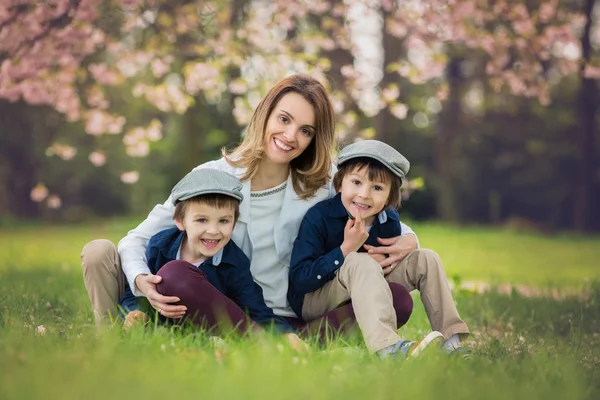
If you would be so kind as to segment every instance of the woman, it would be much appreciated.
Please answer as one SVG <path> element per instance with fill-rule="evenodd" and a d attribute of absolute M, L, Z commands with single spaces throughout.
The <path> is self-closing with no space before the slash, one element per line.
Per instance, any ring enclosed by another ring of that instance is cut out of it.
<path fill-rule="evenodd" d="M 293 75 L 278 82 L 260 103 L 255 111 L 240 145 L 231 152 L 225 152 L 221 159 L 203 164 L 196 168 L 214 168 L 228 172 L 238 177 L 243 184 L 243 200 L 240 207 L 240 215 L 232 236 L 233 240 L 251 260 L 251 270 L 254 280 L 262 287 L 266 303 L 278 315 L 285 317 L 299 329 L 311 328 L 294 314 L 287 301 L 289 266 L 293 243 L 303 216 L 309 208 L 335 194 L 331 181 L 335 169 L 332 165 L 332 155 L 335 147 L 334 124 L 334 111 L 326 90 L 318 81 L 308 75 Z M 150 273 L 144 255 L 149 238 L 157 232 L 174 226 L 172 201 L 168 198 L 165 203 L 154 208 L 146 219 L 119 242 L 118 253 L 113 244 L 105 240 L 89 242 L 83 249 L 82 258 L 85 283 L 98 323 L 109 314 L 116 315 L 115 308 L 123 289 L 123 270 L 135 295 L 147 297 L 151 305 L 164 317 L 181 318 L 189 311 L 177 296 L 164 296 L 156 289 L 162 278 Z M 416 238 L 409 227 L 402 225 L 403 236 L 396 238 L 392 245 L 380 248 L 391 256 L 381 263 L 386 273 L 409 252 L 416 248 Z M 399 284 L 390 283 L 398 326 L 406 322 L 412 310 L 412 300 L 406 290 Z M 323 326 L 326 320 L 334 329 L 353 320 L 351 305 L 345 305 L 312 322 L 311 326 Z"/>

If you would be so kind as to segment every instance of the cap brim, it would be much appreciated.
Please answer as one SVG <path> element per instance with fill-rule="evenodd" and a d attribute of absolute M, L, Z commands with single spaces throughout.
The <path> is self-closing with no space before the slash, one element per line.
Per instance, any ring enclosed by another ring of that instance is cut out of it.
<path fill-rule="evenodd" d="M 398 177 L 399 177 L 403 182 L 405 178 L 405 174 L 401 171 L 396 171 L 392 168 L 390 168 L 388 161 L 381 157 L 372 155 L 374 154 L 360 153 L 356 153 L 342 158 L 338 158 L 338 166 L 352 159 L 359 158 L 368 158 L 375 159 L 388 168 L 388 170 Z"/>
<path fill-rule="evenodd" d="M 239 196 L 227 191 L 213 190 L 209 190 L 211 191 L 201 191 L 191 192 L 181 197 L 176 200 L 174 200 L 174 204 L 176 204 L 182 201 L 184 201 L 194 197 L 202 195 L 215 194 L 220 194 L 228 196 L 233 198 L 241 202 L 243 200 L 243 196 L 239 195 Z"/>

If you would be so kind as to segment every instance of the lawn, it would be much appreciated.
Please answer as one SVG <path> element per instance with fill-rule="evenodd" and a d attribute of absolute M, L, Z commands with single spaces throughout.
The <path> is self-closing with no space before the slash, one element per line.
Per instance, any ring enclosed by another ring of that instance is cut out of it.
<path fill-rule="evenodd" d="M 324 346 L 312 343 L 309 355 L 296 355 L 275 336 L 254 340 L 226 337 L 227 348 L 214 347 L 203 332 L 148 327 L 124 333 L 119 328 L 96 331 L 81 275 L 79 251 L 88 240 L 101 237 L 117 241 L 133 224 L 128 220 L 112 220 L 75 226 L 26 226 L 0 229 L 0 399 L 59 398 L 193 398 L 306 399 L 355 398 L 388 399 L 392 398 L 591 399 L 600 397 L 600 269 L 598 265 L 600 238 L 563 235 L 551 237 L 517 234 L 489 228 L 455 228 L 434 224 L 413 224 L 423 246 L 435 249 L 443 257 L 448 275 L 458 282 L 512 283 L 542 289 L 533 296 L 494 293 L 476 293 L 457 288 L 454 295 L 462 316 L 471 328 L 475 355 L 470 361 L 451 359 L 439 354 L 403 362 L 380 361 L 366 354 L 357 337 L 333 341 Z M 416 307 L 410 321 L 400 332 L 406 338 L 416 338 L 430 329 L 416 293 Z M 558 290 L 567 296 L 550 295 Z"/>

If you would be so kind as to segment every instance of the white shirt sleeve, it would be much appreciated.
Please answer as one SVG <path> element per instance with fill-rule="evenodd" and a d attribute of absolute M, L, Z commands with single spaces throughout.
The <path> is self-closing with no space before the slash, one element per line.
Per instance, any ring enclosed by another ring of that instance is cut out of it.
<path fill-rule="evenodd" d="M 174 227 L 173 215 L 175 207 L 174 208 L 170 196 L 165 203 L 157 205 L 151 211 L 146 219 L 135 228 L 129 231 L 127 235 L 119 241 L 118 247 L 122 268 L 126 276 L 131 289 L 135 296 L 144 296 L 135 284 L 135 278 L 141 274 L 150 274 L 151 272 L 147 264 L 145 253 L 150 238 L 155 234 L 162 230 Z"/>
<path fill-rule="evenodd" d="M 334 187 L 333 182 L 333 178 L 335 175 L 337 171 L 337 168 L 334 162 L 331 167 L 331 171 L 330 173 L 331 179 L 329 179 L 328 184 L 329 194 L 329 198 L 334 198 L 337 193 Z"/>
<path fill-rule="evenodd" d="M 417 248 L 420 248 L 418 237 L 414 231 L 407 225 L 402 222 L 401 223 L 401 236 L 410 235 L 410 234 L 414 235 L 417 241 Z"/>
<path fill-rule="evenodd" d="M 148 243 L 151 237 L 155 234 L 165 229 L 171 228 L 175 226 L 173 218 L 175 208 L 169 196 L 165 203 L 157 205 L 151 211 L 146 219 L 119 241 L 118 250 L 120 256 L 122 268 L 132 291 L 135 296 L 144 296 L 135 284 L 135 278 L 141 274 L 150 274 L 151 272 L 148 266 L 145 254 Z M 223 159 L 207 162 L 195 168 L 212 168 L 232 172 L 232 167 Z"/>

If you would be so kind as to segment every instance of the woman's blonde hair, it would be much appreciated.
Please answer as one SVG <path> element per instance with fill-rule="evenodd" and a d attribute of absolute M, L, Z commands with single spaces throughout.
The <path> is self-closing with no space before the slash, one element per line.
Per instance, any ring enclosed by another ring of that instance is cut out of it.
<path fill-rule="evenodd" d="M 258 105 L 248 125 L 241 144 L 231 151 L 223 150 L 223 155 L 230 165 L 237 167 L 244 167 L 248 169 L 240 179 L 244 181 L 250 180 L 256 175 L 261 160 L 265 155 L 265 131 L 268 120 L 274 108 L 284 95 L 291 92 L 298 93 L 313 106 L 315 113 L 315 135 L 309 146 L 297 157 L 291 161 L 290 165 L 294 190 L 300 198 L 305 199 L 312 197 L 319 188 L 327 183 L 330 178 L 330 173 L 335 142 L 335 120 L 333 107 L 326 90 L 320 82 L 310 76 L 303 74 L 296 74 L 283 79 L 274 85 Z"/>

